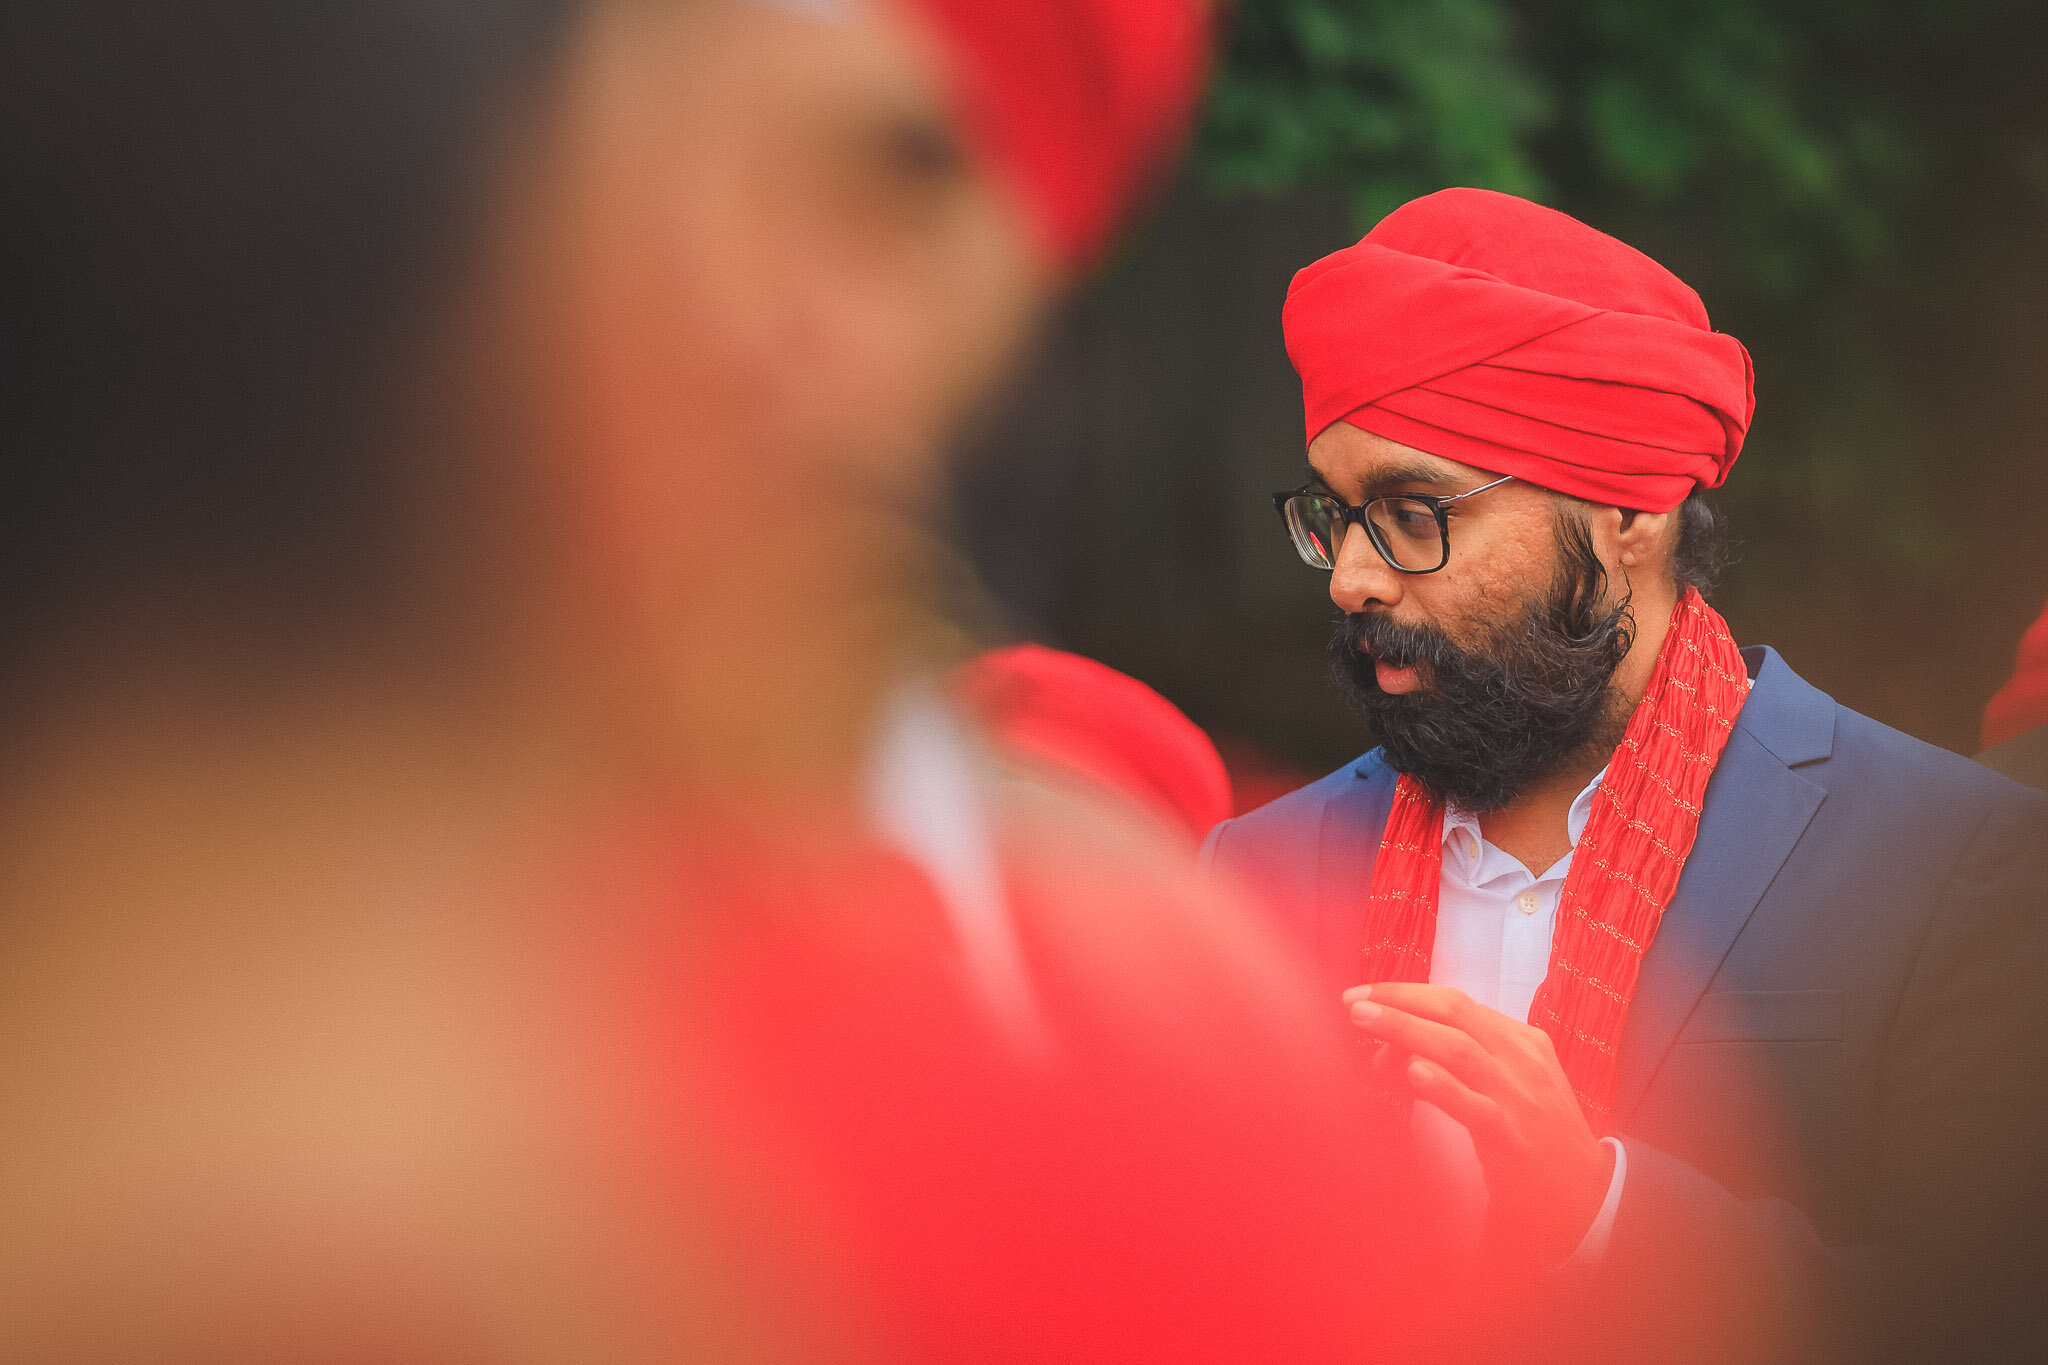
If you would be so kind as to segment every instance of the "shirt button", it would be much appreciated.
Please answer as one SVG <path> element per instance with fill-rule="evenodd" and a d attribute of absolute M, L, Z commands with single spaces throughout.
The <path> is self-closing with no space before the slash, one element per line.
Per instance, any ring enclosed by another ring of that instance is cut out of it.
<path fill-rule="evenodd" d="M 1517 908 L 1525 915 L 1533 915 L 1539 908 L 1539 902 L 1537 894 L 1533 891 L 1525 891 L 1518 896 L 1516 902 Z"/>

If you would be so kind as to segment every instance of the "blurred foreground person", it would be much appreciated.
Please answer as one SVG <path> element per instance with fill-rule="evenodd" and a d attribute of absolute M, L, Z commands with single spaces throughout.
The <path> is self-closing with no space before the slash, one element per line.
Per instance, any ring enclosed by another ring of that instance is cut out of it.
<path fill-rule="evenodd" d="M 1194 847 L 1232 811 L 1230 778 L 1220 755 L 1206 734 L 1166 698 L 1136 679 L 1083 656 L 1026 643 L 989 651 L 961 669 L 955 683 L 968 706 L 1009 753 L 1078 779 L 1089 788 L 1150 814 Z"/>
<path fill-rule="evenodd" d="M 1160 842 L 1002 774 L 926 682 L 917 512 L 948 437 L 1105 234 L 1192 104 L 1207 16 L 1180 0 L 1015 5 L 697 2 L 27 4 L 0 18 L 8 196 L 5 530 L 5 950 L 0 961 L 0 1343 L 23 1359 L 1327 1358 L 1359 1341 L 1361 1296 L 1399 1282 L 1369 1269 L 1356 1230 L 1374 1222 L 1338 1049 L 1275 952 Z"/>
<path fill-rule="evenodd" d="M 654 137 L 624 183 L 657 185 L 643 234 L 581 254 L 605 279 L 575 296 L 603 302 L 564 333 L 591 339 L 589 416 L 562 421 L 640 456 L 616 499 L 618 566 L 644 587 L 649 629 L 673 633 L 686 684 L 673 702 L 695 728 L 670 808 L 637 853 L 653 922 L 673 926 L 645 977 L 651 1035 L 671 1043 L 675 1108 L 790 1297 L 845 1325 L 843 1350 L 894 1359 L 1330 1359 L 1387 1339 L 1407 1260 L 1357 1239 L 1359 1226 L 1391 1226 L 1347 1091 L 1348 1041 L 1329 1028 L 1273 943 L 1189 869 L 1183 848 L 1147 823 L 1009 769 L 948 700 L 916 596 L 932 550 L 924 530 L 947 440 L 1147 180 L 1192 106 L 1209 19 L 1187 0 L 1062 0 L 1044 5 L 720 6 L 702 13 L 671 63 L 649 35 L 619 50 L 644 55 L 649 99 L 675 100 L 709 151 Z M 732 465 L 707 480 L 678 475 L 668 452 L 733 392 L 749 400 L 728 433 Z M 710 566 L 676 563 L 665 505 L 709 499 L 733 516 Z M 669 339 L 721 349 L 718 366 L 679 385 L 698 358 Z M 773 83 L 794 50 L 815 54 L 801 82 Z M 762 623 L 793 620 L 796 645 Z"/>
<path fill-rule="evenodd" d="M 1305 397 L 1310 483 L 1276 498 L 1299 556 L 1333 575 L 1336 675 L 1383 745 L 1325 779 L 1215 831 L 1208 859 L 1262 883 L 1376 1053 L 1376 1084 L 1441 1180 L 1473 1176 L 1493 1264 L 1522 1270 L 1529 1308 L 1578 1325 L 1559 1340 L 1633 1358 L 1794 1358 L 1897 1347 L 1920 1359 L 1989 1326 L 1993 1240 L 2048 1173 L 2035 1148 L 2046 1088 L 2048 799 L 1846 710 L 1802 681 L 1771 648 L 1741 649 L 1702 595 L 1720 558 L 1719 530 L 1697 493 L 1727 478 L 1753 413 L 1750 359 L 1736 339 L 1713 331 L 1695 292 L 1644 255 L 1561 214 L 1509 196 L 1459 188 L 1414 201 L 1293 280 L 1283 320 Z"/>
<path fill-rule="evenodd" d="M 1986 706 L 1983 729 L 1984 752 L 1977 757 L 1985 765 L 2033 788 L 2048 790 L 2048 610 L 2022 636 L 2013 674 Z"/>

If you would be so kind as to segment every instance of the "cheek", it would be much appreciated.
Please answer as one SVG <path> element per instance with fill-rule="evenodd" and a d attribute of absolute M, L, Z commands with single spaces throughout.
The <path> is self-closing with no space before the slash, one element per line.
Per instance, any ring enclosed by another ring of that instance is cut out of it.
<path fill-rule="evenodd" d="M 763 420 L 774 408 L 760 309 L 744 287 L 750 266 L 721 219 L 690 218 L 690 232 L 675 231 L 673 218 L 630 210 L 596 226 L 568 257 L 570 270 L 528 390 L 538 413 L 531 436 L 542 467 L 543 494 L 536 510 L 557 542 L 561 587 L 588 619 L 624 636 L 656 630 L 673 608 L 668 596 L 745 543 L 773 457 L 764 449 Z M 716 259 L 731 265 L 729 272 L 689 268 Z"/>
<path fill-rule="evenodd" d="M 1454 566 L 1417 579 L 1405 595 L 1405 609 L 1395 615 L 1442 631 L 1455 643 L 1466 647 L 1475 644 L 1473 624 L 1484 620 L 1499 609 L 1501 585 L 1492 576 L 1468 567 L 1463 573 Z"/>
<path fill-rule="evenodd" d="M 1466 623 L 1488 623 L 1514 615 L 1527 603 L 1547 595 L 1557 567 L 1554 542 L 1546 526 L 1533 532 L 1528 528 L 1505 526 L 1491 529 L 1491 534 L 1459 536 L 1454 529 L 1451 560 L 1441 572 L 1416 578 L 1407 595 L 1415 606 L 1468 644 Z"/>
<path fill-rule="evenodd" d="M 973 391 L 988 386 L 1022 349 L 1055 285 L 1052 269 L 1039 255 L 1025 228 L 1026 219 L 1020 208 L 983 181 L 964 194 L 949 217 L 938 259 L 945 264 L 934 283 L 944 304 L 945 335 L 939 339 L 950 359 L 955 388 Z"/>
<path fill-rule="evenodd" d="M 791 335 L 791 399 L 801 405 L 801 424 L 816 433 L 815 451 L 863 467 L 867 474 L 898 484 L 921 481 L 971 408 L 997 382 L 1029 334 L 1041 292 L 1007 226 L 957 211 L 886 241 L 859 238 L 818 243 L 804 314 L 808 322 Z"/>

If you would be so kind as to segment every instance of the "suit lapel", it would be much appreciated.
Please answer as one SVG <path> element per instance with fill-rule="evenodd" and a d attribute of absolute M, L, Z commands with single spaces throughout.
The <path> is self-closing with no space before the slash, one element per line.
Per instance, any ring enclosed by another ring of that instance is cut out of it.
<path fill-rule="evenodd" d="M 1755 686 L 1706 791 L 1698 834 L 1675 893 L 1643 963 L 1620 1048 L 1614 1121 L 1624 1124 L 1644 1094 L 1692 1010 L 1825 797 L 1825 790 L 1794 771 L 1790 764 L 1824 758 L 1832 746 L 1832 702 L 1791 673 L 1775 653 L 1763 651 Z"/>
<path fill-rule="evenodd" d="M 1391 807 L 1396 778 L 1374 751 L 1357 764 L 1359 778 L 1327 803 L 1324 809 L 1318 854 L 1317 959 L 1328 984 L 1341 991 L 1361 980 L 1366 902 L 1379 845 Z"/>

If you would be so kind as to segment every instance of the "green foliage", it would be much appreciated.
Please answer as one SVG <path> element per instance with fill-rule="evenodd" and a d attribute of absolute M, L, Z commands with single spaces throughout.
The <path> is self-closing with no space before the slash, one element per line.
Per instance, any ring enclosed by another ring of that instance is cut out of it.
<path fill-rule="evenodd" d="M 1434 4 L 1346 3 L 1342 0 L 1247 4 L 1238 15 L 1231 52 L 1210 104 L 1198 156 L 1211 182 L 1225 190 L 1275 192 L 1315 185 L 1335 187 L 1348 195 L 1357 218 L 1370 221 L 1412 196 L 1451 183 L 1474 183 L 1528 195 L 1541 194 L 1545 184 L 1531 153 L 1530 138 L 1553 117 L 1549 92 L 1516 61 L 1509 18 L 1492 0 L 1447 0 Z"/>
<path fill-rule="evenodd" d="M 1743 337 L 1759 360 L 1759 425 L 1751 442 L 1771 452 L 1737 497 L 1770 501 L 1774 514 L 1896 572 L 1954 570 L 1982 539 L 1966 525 L 1923 515 L 1930 492 L 1957 477 L 1958 430 L 1970 430 L 1968 477 L 1987 482 L 2038 456 L 2024 421 L 1987 418 L 2014 390 L 2004 354 L 2040 355 L 2039 259 L 2048 240 L 2048 86 L 2037 69 L 2048 44 L 2048 6 L 2021 0 L 1402 0 L 1243 0 L 1195 152 L 1198 172 L 1222 193 L 1336 192 L 1363 229 L 1406 198 L 1451 184 L 1481 185 L 1557 205 L 1644 248 L 1699 288 L 1718 324 Z"/>
<path fill-rule="evenodd" d="M 1984 30 L 1955 22 L 1955 10 L 2007 11 L 2005 0 L 1961 0 L 1939 25 L 1872 21 L 1872 7 L 1853 3 L 1788 6 L 1773 0 L 1592 0 L 1514 5 L 1502 0 L 1245 0 L 1202 130 L 1197 160 L 1210 184 L 1225 191 L 1277 192 L 1314 187 L 1343 192 L 1363 226 L 1412 195 L 1451 184 L 1479 185 L 1555 202 L 1627 200 L 1639 207 L 1701 207 L 1743 252 L 1748 283 L 1774 294 L 1796 293 L 1833 272 L 1878 264 L 1893 244 L 1889 224 L 1937 154 L 1910 89 L 1900 89 L 1931 30 L 1974 43 Z"/>

